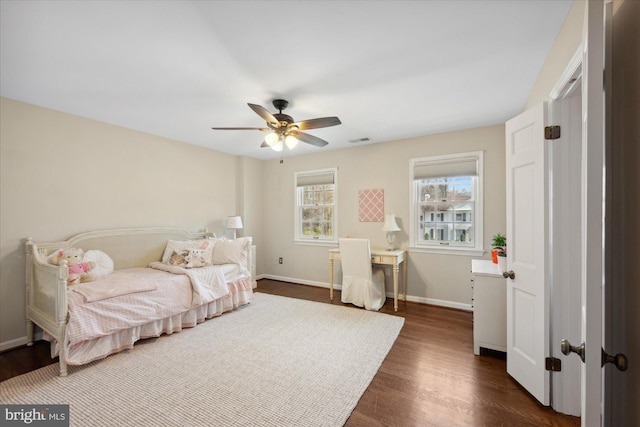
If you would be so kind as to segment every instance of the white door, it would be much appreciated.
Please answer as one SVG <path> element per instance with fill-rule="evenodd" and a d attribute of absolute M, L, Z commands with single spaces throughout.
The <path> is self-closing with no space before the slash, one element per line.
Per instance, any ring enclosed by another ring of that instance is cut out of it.
<path fill-rule="evenodd" d="M 583 212 L 582 282 L 582 338 L 585 345 L 585 362 L 582 368 L 581 402 L 583 426 L 594 426 L 601 425 L 603 372 L 601 368 L 601 360 L 603 317 L 604 261 L 604 208 L 605 196 L 603 182 L 605 172 L 604 109 L 604 96 L 603 79 L 604 61 L 603 2 L 594 0 L 586 3 L 583 43 L 584 50 L 583 59 L 583 147 L 582 154 L 583 176 L 582 183 Z"/>
<path fill-rule="evenodd" d="M 508 238 L 507 266 L 514 274 L 513 279 L 507 279 L 507 372 L 544 405 L 549 405 L 549 373 L 545 369 L 545 358 L 548 354 L 548 333 L 549 329 L 548 290 L 546 283 L 545 249 L 547 244 L 547 234 L 546 225 L 547 205 L 545 160 L 546 154 L 544 135 L 544 128 L 546 124 L 546 104 L 541 104 L 506 122 L 506 181 L 507 223 L 506 234 Z"/>

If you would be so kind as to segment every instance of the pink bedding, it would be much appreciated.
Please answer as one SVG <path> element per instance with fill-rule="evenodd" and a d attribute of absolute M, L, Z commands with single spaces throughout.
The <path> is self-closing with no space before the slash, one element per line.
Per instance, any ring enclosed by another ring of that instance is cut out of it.
<path fill-rule="evenodd" d="M 87 302 L 85 296 L 77 292 L 68 292 L 69 318 L 66 331 L 66 362 L 71 365 L 81 365 L 131 347 L 137 340 L 179 331 L 184 327 L 191 327 L 209 318 L 217 316 L 249 302 L 253 299 L 252 283 L 250 277 L 238 277 L 237 265 L 221 265 L 219 270 L 226 282 L 224 295 L 214 299 L 210 298 L 203 302 L 200 298 L 194 299 L 194 290 L 189 276 L 182 274 L 174 274 L 150 268 L 137 268 L 115 271 L 121 281 L 129 277 L 134 281 L 143 275 L 146 283 L 152 283 L 155 289 L 141 292 L 129 292 L 110 298 Z"/>
<path fill-rule="evenodd" d="M 117 270 L 107 276 L 94 281 L 76 284 L 67 288 L 84 296 L 84 302 L 94 302 L 132 293 L 149 291 L 157 289 L 157 285 L 153 279 L 149 279 L 144 268 L 130 270 L 139 270 L 139 273 L 128 270 Z"/>

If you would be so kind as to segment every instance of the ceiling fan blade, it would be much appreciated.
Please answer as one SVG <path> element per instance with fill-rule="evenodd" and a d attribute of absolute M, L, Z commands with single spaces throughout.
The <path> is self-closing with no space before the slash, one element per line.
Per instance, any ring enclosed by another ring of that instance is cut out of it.
<path fill-rule="evenodd" d="M 292 126 L 297 126 L 300 130 L 304 130 L 320 128 L 328 127 L 342 124 L 338 117 L 324 117 L 322 118 L 318 118 L 314 119 L 304 120 L 292 124 Z"/>
<path fill-rule="evenodd" d="M 248 127 L 212 127 L 213 130 L 255 130 L 266 131 L 271 130 L 270 128 L 266 128 Z"/>
<path fill-rule="evenodd" d="M 248 103 L 248 106 L 268 123 L 273 125 L 277 129 L 280 125 L 279 121 L 267 110 L 263 107 L 259 105 Z"/>
<path fill-rule="evenodd" d="M 265 148 L 269 147 L 269 146 L 266 141 L 263 141 L 261 145 L 260 146 L 261 148 Z"/>
<path fill-rule="evenodd" d="M 328 142 L 324 140 L 304 132 L 298 132 L 294 134 L 296 138 L 300 141 L 319 147 L 323 147 L 329 144 L 328 143 Z"/>

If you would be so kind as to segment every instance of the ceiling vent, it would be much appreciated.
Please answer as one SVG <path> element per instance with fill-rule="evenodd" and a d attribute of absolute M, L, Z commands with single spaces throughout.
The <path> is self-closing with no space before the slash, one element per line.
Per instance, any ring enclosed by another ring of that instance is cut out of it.
<path fill-rule="evenodd" d="M 352 139 L 354 140 L 349 140 L 350 143 L 357 143 L 370 141 L 370 138 L 366 137 L 362 137 L 364 138 Z"/>

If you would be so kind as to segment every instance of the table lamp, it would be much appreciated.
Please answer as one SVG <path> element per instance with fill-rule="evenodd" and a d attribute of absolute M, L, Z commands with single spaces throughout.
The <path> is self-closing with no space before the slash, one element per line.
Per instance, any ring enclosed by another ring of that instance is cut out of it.
<path fill-rule="evenodd" d="M 233 238 L 235 241 L 236 237 L 236 230 L 238 229 L 242 229 L 243 227 L 242 221 L 240 216 L 228 216 L 225 223 L 225 228 L 228 230 L 233 230 Z"/>
<path fill-rule="evenodd" d="M 385 222 L 382 231 L 386 231 L 386 237 L 388 245 L 387 250 L 391 251 L 395 249 L 394 247 L 395 237 L 395 232 L 401 230 L 397 224 L 395 214 L 387 214 L 385 218 Z"/>

